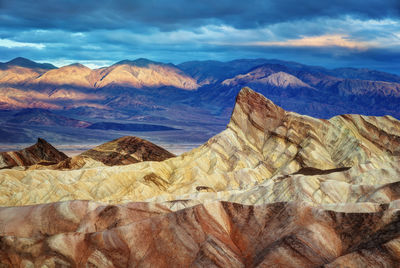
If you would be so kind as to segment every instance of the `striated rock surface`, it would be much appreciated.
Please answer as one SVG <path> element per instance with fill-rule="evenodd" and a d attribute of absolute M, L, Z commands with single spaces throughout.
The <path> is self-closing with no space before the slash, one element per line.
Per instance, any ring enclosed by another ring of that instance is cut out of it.
<path fill-rule="evenodd" d="M 19 151 L 11 152 L 0 152 L 0 168 L 9 168 L 17 166 L 30 166 L 36 164 L 48 165 L 60 162 L 68 158 L 65 154 L 59 151 L 46 141 L 44 139 L 38 138 L 37 143 L 27 148 L 23 149 Z M 4 177 L 0 177 L 1 180 Z"/>
<path fill-rule="evenodd" d="M 175 155 L 160 147 L 146 140 L 132 136 L 125 136 L 103 144 L 91 149 L 71 158 L 69 158 L 55 165 L 41 167 L 36 166 L 31 169 L 37 169 L 41 168 L 48 169 L 78 169 L 84 167 L 84 168 L 108 165 L 109 166 L 126 165 L 146 161 L 162 161 L 175 156 Z"/>
<path fill-rule="evenodd" d="M 225 130 L 200 147 L 182 155 L 159 162 L 149 161 L 123 166 L 114 166 L 128 159 L 146 160 L 150 152 L 158 149 L 135 137 L 124 137 L 97 147 L 73 159 L 78 167 L 79 161 L 86 163 L 79 170 L 41 170 L 36 167 L 25 171 L 9 169 L 0 170 L 0 215 L 0 263 L 7 267 L 29 266 L 116 267 L 138 266 L 167 267 L 399 267 L 400 256 L 400 122 L 390 116 L 372 117 L 357 115 L 344 115 L 322 120 L 286 111 L 261 95 L 245 87 L 238 94 L 230 122 Z M 139 146 L 134 149 L 129 146 L 136 142 Z"/>
<path fill-rule="evenodd" d="M 359 213 L 338 212 L 308 205 L 304 203 L 276 203 L 259 206 L 250 206 L 226 202 L 215 202 L 203 204 L 172 212 L 166 204 L 132 203 L 121 205 L 108 205 L 87 201 L 71 201 L 36 206 L 0 208 L 0 260 L 3 265 L 11 267 L 32 266 L 112 267 L 143 266 L 162 267 L 293 267 L 362 267 L 396 267 L 399 262 L 400 231 L 399 204 L 393 203 L 381 206 L 374 211 Z"/>
<path fill-rule="evenodd" d="M 302 200 L 318 203 L 335 203 L 342 196 L 352 195 L 352 191 L 356 192 L 369 186 L 377 187 L 398 181 L 400 148 L 400 122 L 389 116 L 381 117 L 371 117 L 356 115 L 345 115 L 323 120 L 285 111 L 261 95 L 245 87 L 238 95 L 234 111 L 227 129 L 209 140 L 206 144 L 180 156 L 160 162 L 144 162 L 133 165 L 92 168 L 70 171 L 44 170 L 34 170 L 24 171 L 8 170 L 0 171 L 3 186 L 0 190 L 0 205 L 19 205 L 79 199 L 88 199 L 109 202 L 140 201 L 152 198 L 158 201 L 173 200 L 184 195 L 193 196 L 207 194 L 212 199 L 235 201 L 238 192 L 250 190 L 265 189 L 264 184 L 268 184 L 267 191 L 271 195 L 262 195 L 261 201 L 256 198 L 257 194 L 248 195 L 247 203 Z M 318 175 L 300 174 L 302 170 L 311 168 L 321 170 L 339 169 L 339 172 Z M 330 198 L 325 197 L 332 188 L 339 193 L 332 194 Z M 245 202 L 242 194 L 239 202 Z M 294 190 L 297 186 L 301 191 Z"/>

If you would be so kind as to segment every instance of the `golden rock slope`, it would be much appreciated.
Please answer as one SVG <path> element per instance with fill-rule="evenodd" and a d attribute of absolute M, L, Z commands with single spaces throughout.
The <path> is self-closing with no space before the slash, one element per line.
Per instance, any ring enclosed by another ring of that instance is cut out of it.
<path fill-rule="evenodd" d="M 399 267 L 400 259 L 400 122 L 390 117 L 368 117 L 356 115 L 343 115 L 324 121 L 284 111 L 262 96 L 245 87 L 239 94 L 228 128 L 200 147 L 186 154 L 160 162 L 145 162 L 124 166 L 85 168 L 69 171 L 47 170 L 0 170 L 2 205 L 31 204 L 61 200 L 88 199 L 97 201 L 69 201 L 17 207 L 0 207 L 0 264 L 6 267 L 146 267 Z M 145 200 L 153 202 L 125 202 Z"/>
<path fill-rule="evenodd" d="M 102 167 L 68 171 L 48 170 L 31 170 L 27 171 L 1 170 L 0 205 L 21 205 L 80 199 L 95 200 L 105 202 L 143 201 L 149 199 L 160 201 L 179 199 L 183 196 L 187 198 L 226 199 L 234 201 L 238 195 L 243 203 L 243 191 L 250 190 L 245 202 L 258 203 L 277 201 L 303 200 L 319 203 L 335 203 L 347 196 L 355 202 L 357 193 L 374 190 L 386 184 L 398 182 L 399 175 L 400 135 L 400 122 L 391 117 L 369 117 L 357 115 L 348 115 L 338 116 L 328 120 L 321 120 L 285 111 L 261 95 L 245 87 L 239 94 L 231 120 L 226 130 L 212 138 L 204 145 L 180 156 L 161 162 L 144 162 L 126 166 Z M 319 175 L 312 175 L 293 174 L 304 168 L 314 168 L 320 170 L 344 168 L 342 171 Z M 249 194 L 258 189 L 266 190 L 268 195 L 263 194 L 259 197 Z M 325 195 L 332 189 L 338 193 Z M 205 191 L 218 193 L 203 193 Z"/>

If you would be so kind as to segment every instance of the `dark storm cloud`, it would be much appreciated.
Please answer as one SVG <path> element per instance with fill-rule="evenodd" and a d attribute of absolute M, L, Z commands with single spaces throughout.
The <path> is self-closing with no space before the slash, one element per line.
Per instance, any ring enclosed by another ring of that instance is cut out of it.
<path fill-rule="evenodd" d="M 339 17 L 350 14 L 357 17 L 377 19 L 400 16 L 400 5 L 398 0 L 336 0 L 326 1 L 304 0 L 283 0 L 277 1 L 255 0 L 244 1 L 210 0 L 193 1 L 183 0 L 172 0 L 168 1 L 156 0 L 115 1 L 111 0 L 84 1 L 80 0 L 61 1 L 47 0 L 42 1 L 22 0 L 2 0 L 0 6 L 0 19 L 2 27 L 33 28 L 49 29 L 54 28 L 75 31 L 88 31 L 98 29 L 115 29 L 135 27 L 135 31 L 143 31 L 150 27 L 154 27 L 164 30 L 170 30 L 207 24 L 219 24 L 231 25 L 237 28 L 251 28 L 273 23 L 304 19 L 308 20 L 318 17 Z"/>
<path fill-rule="evenodd" d="M 0 61 L 5 61 L 21 56 L 35 60 L 52 62 L 60 66 L 78 61 L 92 66 L 101 66 L 125 59 L 144 57 L 160 61 L 177 63 L 188 60 L 205 60 L 209 59 L 228 60 L 239 58 L 274 58 L 330 67 L 349 66 L 399 70 L 393 59 L 399 60 L 400 50 L 400 0 L 333 0 L 329 1 L 317 0 L 250 0 L 246 1 L 204 0 L 200 1 L 178 0 L 163 1 L 159 0 L 137 0 L 133 1 L 99 0 L 95 1 L 75 0 L 0 0 Z"/>

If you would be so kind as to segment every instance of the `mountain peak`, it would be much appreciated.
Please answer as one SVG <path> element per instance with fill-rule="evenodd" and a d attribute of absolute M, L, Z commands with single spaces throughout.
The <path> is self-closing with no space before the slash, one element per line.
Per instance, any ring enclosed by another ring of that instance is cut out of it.
<path fill-rule="evenodd" d="M 88 157 L 101 162 L 107 165 L 113 166 L 114 165 L 123 165 L 141 162 L 144 161 L 162 161 L 175 156 L 175 155 L 160 147 L 146 140 L 133 136 L 125 136 L 100 145 L 83 153 L 80 156 Z"/>
<path fill-rule="evenodd" d="M 29 166 L 40 163 L 52 164 L 57 163 L 64 160 L 68 158 L 65 154 L 59 151 L 44 139 L 38 138 L 36 143 L 31 146 L 18 151 L 10 152 L 0 152 L 0 168 L 9 168 L 17 166 Z"/>
<path fill-rule="evenodd" d="M 285 72 L 280 71 L 272 74 L 267 77 L 268 78 L 262 79 L 267 83 L 271 85 L 283 88 L 293 88 L 310 87 L 310 86 L 294 76 Z"/>
<path fill-rule="evenodd" d="M 26 58 L 21 57 L 17 57 L 5 63 L 6 65 L 11 66 L 16 66 L 28 68 L 34 68 L 49 69 L 53 69 L 57 68 L 53 65 L 48 63 L 38 63 L 33 61 Z"/>
<path fill-rule="evenodd" d="M 286 111 L 280 107 L 274 104 L 273 102 L 262 95 L 254 91 L 248 87 L 244 87 L 238 94 L 236 99 L 236 103 L 228 127 L 235 125 L 241 129 L 248 129 L 247 123 L 249 123 L 254 127 L 260 130 L 265 131 L 274 129 L 280 124 L 283 119 L 285 115 Z"/>
<path fill-rule="evenodd" d="M 150 65 L 150 64 L 163 65 L 163 63 L 156 62 L 145 58 L 139 58 L 135 60 L 123 60 L 116 63 L 113 65 L 131 65 L 141 67 L 146 67 Z"/>
<path fill-rule="evenodd" d="M 77 62 L 78 63 L 74 63 L 66 66 L 64 67 L 73 67 L 84 68 L 88 68 L 88 67 L 82 64 Z"/>

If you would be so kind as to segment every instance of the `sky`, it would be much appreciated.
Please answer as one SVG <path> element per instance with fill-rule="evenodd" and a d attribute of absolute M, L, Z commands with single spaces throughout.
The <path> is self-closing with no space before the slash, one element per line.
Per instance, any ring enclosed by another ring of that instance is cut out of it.
<path fill-rule="evenodd" d="M 0 0 L 0 61 L 4 62 L 20 56 L 40 62 L 49 62 L 59 66 L 79 62 L 93 68 L 104 66 L 126 59 L 147 58 L 156 61 L 178 63 L 194 60 L 216 60 L 225 61 L 243 58 L 261 58 L 287 60 L 330 68 L 345 67 L 370 68 L 400 74 L 400 0 L 225 0 L 81 0 Z"/>

